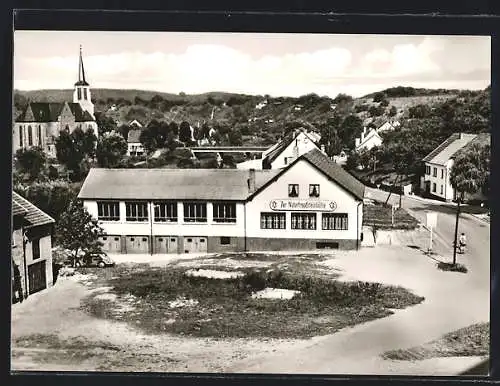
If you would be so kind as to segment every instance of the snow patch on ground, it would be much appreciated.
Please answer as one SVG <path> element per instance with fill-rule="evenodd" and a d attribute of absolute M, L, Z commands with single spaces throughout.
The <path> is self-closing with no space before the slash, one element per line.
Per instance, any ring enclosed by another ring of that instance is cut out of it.
<path fill-rule="evenodd" d="M 198 270 L 190 270 L 186 272 L 186 275 L 193 276 L 210 278 L 217 279 L 229 279 L 244 276 L 243 272 L 236 271 L 230 272 L 225 271 L 209 270 L 200 269 Z"/>
<path fill-rule="evenodd" d="M 300 291 L 285 289 L 281 289 L 268 287 L 263 290 L 257 292 L 253 294 L 252 293 L 252 298 L 256 298 L 257 299 L 261 298 L 270 299 L 290 299 L 294 297 L 295 295 L 300 293 Z"/>
<path fill-rule="evenodd" d="M 193 299 L 180 298 L 176 299 L 176 300 L 168 302 L 168 306 L 171 308 L 178 308 L 185 307 L 194 306 L 198 304 L 198 301 Z"/>

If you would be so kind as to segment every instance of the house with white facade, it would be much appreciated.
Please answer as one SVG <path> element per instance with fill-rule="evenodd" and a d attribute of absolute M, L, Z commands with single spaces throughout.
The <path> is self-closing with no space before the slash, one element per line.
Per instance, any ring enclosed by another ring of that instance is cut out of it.
<path fill-rule="evenodd" d="M 314 149 L 295 159 L 284 168 L 267 170 L 204 169 L 91 169 L 78 196 L 86 208 L 97 220 L 106 233 L 101 240 L 109 253 L 179 253 L 202 252 L 315 249 L 326 248 L 352 249 L 360 246 L 363 212 L 364 185 L 329 159 L 319 149 Z"/>
<path fill-rule="evenodd" d="M 421 178 L 421 189 L 427 195 L 433 196 L 437 198 L 449 201 L 456 199 L 456 194 L 450 182 L 450 174 L 455 158 L 461 151 L 465 151 L 467 147 L 476 142 L 490 142 L 490 134 L 486 133 L 476 134 L 454 133 L 437 147 L 422 160 L 425 165 L 425 174 Z"/>
<path fill-rule="evenodd" d="M 28 149 L 34 147 L 40 147 L 51 157 L 56 157 L 55 141 L 62 131 L 66 130 L 70 133 L 79 128 L 85 131 L 89 130 L 93 130 L 94 134 L 98 137 L 98 127 L 94 115 L 94 105 L 91 100 L 91 93 L 89 83 L 86 81 L 81 48 L 80 49 L 78 79 L 74 86 L 73 98 L 73 102 L 53 103 L 55 102 L 30 102 L 15 121 L 13 129 L 13 153 L 20 149 Z"/>
<path fill-rule="evenodd" d="M 236 164 L 237 169 L 279 169 L 285 167 L 293 162 L 297 158 L 306 153 L 314 149 L 319 149 L 318 142 L 321 137 L 317 133 L 309 132 L 304 129 L 298 129 L 288 133 L 286 136 L 277 143 L 262 153 L 261 159 L 255 159 Z"/>
<path fill-rule="evenodd" d="M 360 137 L 355 138 L 355 151 L 368 150 L 376 146 L 380 146 L 383 141 L 381 137 L 378 133 L 377 130 L 372 128 L 369 130 L 365 127 L 364 127 Z"/>
<path fill-rule="evenodd" d="M 127 151 L 127 155 L 130 156 L 140 156 L 144 154 L 145 150 L 143 145 L 140 141 L 140 136 L 143 130 L 139 129 L 132 129 L 128 131 L 127 144 L 128 148 Z"/>
<path fill-rule="evenodd" d="M 387 131 L 392 131 L 396 129 L 396 128 L 400 126 L 400 122 L 398 121 L 387 121 L 377 128 L 377 132 L 379 133 Z"/>

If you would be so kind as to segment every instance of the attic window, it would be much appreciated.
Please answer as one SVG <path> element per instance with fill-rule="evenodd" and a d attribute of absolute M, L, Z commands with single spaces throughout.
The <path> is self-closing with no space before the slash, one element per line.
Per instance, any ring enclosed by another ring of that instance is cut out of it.
<path fill-rule="evenodd" d="M 291 197 L 298 197 L 299 193 L 299 185 L 297 184 L 289 184 L 288 187 L 288 196 Z"/>
<path fill-rule="evenodd" d="M 320 193 L 320 188 L 319 184 L 310 184 L 309 187 L 309 196 L 312 197 L 319 197 Z"/>

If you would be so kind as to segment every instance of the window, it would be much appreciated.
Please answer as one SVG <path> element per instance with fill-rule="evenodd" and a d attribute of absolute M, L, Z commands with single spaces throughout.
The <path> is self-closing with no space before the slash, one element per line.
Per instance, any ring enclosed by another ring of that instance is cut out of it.
<path fill-rule="evenodd" d="M 77 88 L 78 99 L 79 101 L 82 97 L 81 92 L 81 88 Z"/>
<path fill-rule="evenodd" d="M 19 144 L 22 149 L 23 146 L 23 136 L 24 126 L 20 126 L 19 129 Z"/>
<path fill-rule="evenodd" d="M 223 245 L 229 245 L 230 243 L 230 237 L 220 237 L 220 244 Z"/>
<path fill-rule="evenodd" d="M 299 185 L 297 184 L 289 184 L 288 187 L 288 196 L 291 197 L 298 197 L 299 193 Z"/>
<path fill-rule="evenodd" d="M 206 203 L 184 203 L 184 222 L 207 222 L 207 207 Z"/>
<path fill-rule="evenodd" d="M 119 237 L 115 237 L 114 239 L 115 241 L 119 241 L 121 239 Z"/>
<path fill-rule="evenodd" d="M 38 128 L 38 146 L 42 147 L 42 132 L 41 125 L 39 125 Z"/>
<path fill-rule="evenodd" d="M 223 203 L 213 203 L 213 218 L 214 222 L 236 223 L 236 203 L 227 202 Z"/>
<path fill-rule="evenodd" d="M 148 204 L 145 202 L 125 202 L 126 210 L 126 221 L 137 222 L 143 222 L 148 221 Z"/>
<path fill-rule="evenodd" d="M 431 167 L 428 165 L 426 165 L 426 172 L 424 172 L 428 175 L 432 174 L 431 173 Z"/>
<path fill-rule="evenodd" d="M 84 99 L 87 100 L 87 89 L 85 88 L 83 89 L 84 95 Z"/>
<path fill-rule="evenodd" d="M 320 193 L 320 188 L 319 184 L 310 184 L 309 187 L 309 196 L 312 197 L 319 197 Z"/>
<path fill-rule="evenodd" d="M 436 183 L 433 183 L 432 187 L 432 191 L 435 192 L 436 192 Z"/>
<path fill-rule="evenodd" d="M 107 237 L 102 237 L 103 242 L 104 241 L 107 241 Z"/>
<path fill-rule="evenodd" d="M 98 219 L 104 221 L 119 221 L 120 219 L 119 202 L 97 202 L 98 210 Z"/>
<path fill-rule="evenodd" d="M 263 213 L 265 212 L 261 213 L 261 229 L 286 229 L 286 214 L 284 213 Z"/>
<path fill-rule="evenodd" d="M 440 188 L 440 194 L 443 194 L 443 185 L 441 185 Z"/>
<path fill-rule="evenodd" d="M 348 230 L 348 215 L 345 213 L 322 213 L 322 230 Z"/>
<path fill-rule="evenodd" d="M 177 206 L 177 202 L 154 202 L 154 222 L 178 222 Z"/>
<path fill-rule="evenodd" d="M 32 240 L 32 256 L 33 260 L 38 259 L 41 257 L 40 252 L 40 239 L 36 239 Z"/>
<path fill-rule="evenodd" d="M 316 230 L 316 213 L 291 213 L 291 229 Z"/>
<path fill-rule="evenodd" d="M 441 179 L 444 179 L 444 171 L 445 170 L 441 169 Z"/>
<path fill-rule="evenodd" d="M 188 237 L 187 242 L 192 242 L 192 240 L 193 239 L 189 238 Z"/>
<path fill-rule="evenodd" d="M 437 169 L 435 166 L 433 169 L 433 177 L 437 177 Z"/>
<path fill-rule="evenodd" d="M 31 146 L 33 145 L 33 137 L 32 128 L 30 124 L 28 127 L 28 145 Z"/>
<path fill-rule="evenodd" d="M 148 241 L 148 239 L 146 238 L 142 238 L 143 243 L 144 242 Z"/>

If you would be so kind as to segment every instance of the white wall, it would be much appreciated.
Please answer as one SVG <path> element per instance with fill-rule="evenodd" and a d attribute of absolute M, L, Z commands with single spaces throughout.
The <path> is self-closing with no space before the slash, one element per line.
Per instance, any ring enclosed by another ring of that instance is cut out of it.
<path fill-rule="evenodd" d="M 430 181 L 430 193 L 434 195 L 442 198 L 448 200 L 452 200 L 454 197 L 454 192 L 453 188 L 450 183 L 450 174 L 451 168 L 453 164 L 453 160 L 450 159 L 445 166 L 437 165 L 430 163 L 425 163 L 426 167 L 429 166 L 431 167 L 430 174 L 424 174 L 424 181 Z M 433 176 L 434 168 L 438 169 L 436 177 Z M 433 183 L 437 184 L 436 185 L 436 190 L 437 191 L 433 192 Z M 443 193 L 441 193 L 441 185 L 443 188 Z M 443 178 L 441 178 L 441 174 L 443 171 Z"/>
<path fill-rule="evenodd" d="M 382 142 L 381 138 L 375 135 L 374 135 L 365 142 L 360 145 L 356 150 L 366 149 L 369 150 L 374 147 L 377 146 L 381 146 Z"/>
<path fill-rule="evenodd" d="M 359 225 L 359 235 L 361 232 L 361 221 L 357 221 L 358 215 L 357 208 L 358 202 L 350 193 L 331 181 L 305 160 L 301 160 L 251 200 L 247 204 L 247 237 L 296 238 L 357 239 L 358 233 L 357 229 Z M 317 230 L 291 230 L 291 212 L 286 212 L 286 229 L 261 229 L 260 218 L 260 212 L 273 212 L 270 207 L 270 201 L 278 199 L 288 199 L 288 184 L 299 184 L 299 199 L 336 201 L 337 207 L 333 213 L 348 213 L 348 230 L 322 230 L 321 212 L 317 212 Z M 320 184 L 320 198 L 309 197 L 309 184 Z M 360 213 L 359 220 L 363 219 Z M 362 212 L 362 206 L 358 209 Z"/>
<path fill-rule="evenodd" d="M 207 223 L 184 223 L 183 218 L 183 202 L 177 202 L 178 223 L 149 222 L 126 222 L 125 202 L 120 200 L 120 221 L 100 221 L 99 224 L 108 235 L 150 235 L 152 225 L 153 235 L 206 236 L 221 236 L 244 237 L 244 204 L 241 202 L 236 203 L 236 223 L 219 223 L 213 222 L 213 206 L 212 202 L 207 202 Z M 88 212 L 96 219 L 98 214 L 96 201 L 85 200 L 84 205 Z M 151 203 L 148 209 L 151 215 Z"/>
<path fill-rule="evenodd" d="M 272 165 L 272 169 L 280 169 L 285 167 L 290 164 L 294 160 L 290 160 L 285 163 L 285 158 L 295 157 L 295 156 L 299 157 L 304 154 L 317 147 L 304 133 L 300 133 L 292 143 L 273 161 Z M 298 151 L 297 154 L 293 151 L 297 143 Z"/>

